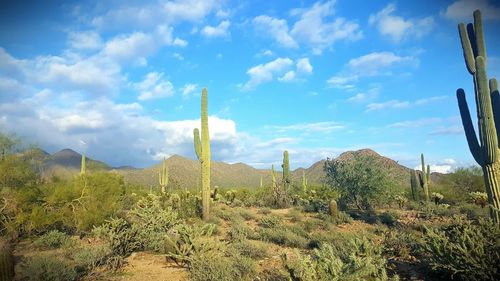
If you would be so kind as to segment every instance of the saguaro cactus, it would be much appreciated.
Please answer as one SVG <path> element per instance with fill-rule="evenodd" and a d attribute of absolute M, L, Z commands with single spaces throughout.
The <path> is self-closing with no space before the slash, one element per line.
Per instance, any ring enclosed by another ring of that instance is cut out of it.
<path fill-rule="evenodd" d="M 418 187 L 418 181 L 417 174 L 415 170 L 411 170 L 411 176 L 410 178 L 412 198 L 415 201 L 419 200 L 418 199 L 418 190 L 417 185 Z"/>
<path fill-rule="evenodd" d="M 207 91 L 205 87 L 202 91 L 201 104 L 201 140 L 199 131 L 196 127 L 193 132 L 194 136 L 194 141 L 195 151 L 198 158 L 201 164 L 202 197 L 202 217 L 206 222 L 209 218 L 210 190 L 210 165 L 211 167 L 210 148 L 209 130 L 208 121 L 208 112 Z"/>
<path fill-rule="evenodd" d="M 429 194 L 430 176 L 430 167 L 431 166 L 427 165 L 427 172 L 425 168 L 424 156 L 425 155 L 421 154 L 421 162 L 422 172 L 420 175 L 420 183 L 422 188 L 423 188 L 425 199 L 427 201 L 429 201 Z"/>
<path fill-rule="evenodd" d="M 160 184 L 162 194 L 164 194 L 166 193 L 166 189 L 168 185 L 168 181 L 169 177 L 168 169 L 166 165 L 166 159 L 164 159 L 163 162 L 161 170 L 159 172 L 159 186 Z"/>
<path fill-rule="evenodd" d="M 303 170 L 302 173 L 302 186 L 303 192 L 306 192 L 307 190 L 307 183 L 308 181 L 305 175 L 305 170 Z"/>
<path fill-rule="evenodd" d="M 261 175 L 260 180 L 260 188 L 263 188 L 263 178 Z"/>
<path fill-rule="evenodd" d="M 271 172 L 272 178 L 272 187 L 273 189 L 277 187 L 276 181 L 276 177 L 274 168 L 274 164 L 272 164 Z"/>
<path fill-rule="evenodd" d="M 86 159 L 84 154 L 82 154 L 81 161 L 81 175 L 84 175 L 86 170 L 86 161 L 85 161 Z"/>
<path fill-rule="evenodd" d="M 474 22 L 467 25 L 460 23 L 458 27 L 464 56 L 467 69 L 473 77 L 474 89 L 476 104 L 479 135 L 479 143 L 475 133 L 466 99 L 464 90 L 459 88 L 456 93 L 463 126 L 470 151 L 476 162 L 482 167 L 490 211 L 490 216 L 495 222 L 500 223 L 500 178 L 499 133 L 495 125 L 500 123 L 500 98 L 497 80 L 493 78 L 489 80 L 489 86 L 486 70 L 486 54 L 485 41 L 480 11 L 477 10 L 473 12 Z"/>
<path fill-rule="evenodd" d="M 9 242 L 3 239 L 0 239 L 0 281 L 9 281 L 13 280 L 14 274 L 14 261 L 13 257 L 12 248 Z"/>
<path fill-rule="evenodd" d="M 283 154 L 283 165 L 282 163 L 283 174 L 282 183 L 285 190 L 288 190 L 288 188 L 291 182 L 290 179 L 290 172 L 289 159 L 288 152 L 286 149 Z"/>

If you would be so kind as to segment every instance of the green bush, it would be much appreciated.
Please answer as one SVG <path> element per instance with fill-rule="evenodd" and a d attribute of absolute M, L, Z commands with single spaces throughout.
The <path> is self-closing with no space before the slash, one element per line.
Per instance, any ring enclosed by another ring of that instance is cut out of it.
<path fill-rule="evenodd" d="M 386 269 L 387 260 L 381 256 L 382 251 L 381 247 L 373 244 L 366 239 L 356 239 L 350 242 L 350 248 L 342 249 L 350 254 L 339 257 L 337 250 L 332 245 L 328 244 L 321 245 L 320 249 L 315 249 L 312 256 L 306 255 L 305 257 L 296 251 L 293 258 L 286 254 L 282 257 L 285 268 L 289 273 L 292 280 L 303 281 L 323 280 L 327 281 L 344 280 L 348 281 L 363 280 L 378 280 L 382 281 L 389 280 L 398 280 L 398 276 L 389 279 Z"/>
<path fill-rule="evenodd" d="M 241 220 L 235 219 L 236 220 L 232 220 L 230 230 L 229 228 L 228 234 L 229 240 L 234 242 L 235 241 L 239 242 L 245 240 L 249 236 L 252 231 L 252 229 L 250 228 L 243 222 Z"/>
<path fill-rule="evenodd" d="M 210 224 L 196 225 L 178 224 L 168 234 L 166 238 L 165 247 L 166 256 L 171 259 L 176 263 L 181 266 L 191 267 L 191 264 L 195 255 L 204 255 L 206 256 L 210 253 L 217 253 L 225 246 L 220 242 L 209 236 L 211 236 L 215 226 Z"/>
<path fill-rule="evenodd" d="M 94 228 L 93 233 L 96 236 L 104 240 L 109 244 L 114 255 L 123 256 L 127 256 L 134 251 L 140 248 L 141 244 L 137 238 L 137 229 L 132 227 L 126 220 L 120 218 L 118 219 L 112 219 L 107 222 L 100 227 Z"/>
<path fill-rule="evenodd" d="M 150 194 L 136 203 L 134 207 L 129 213 L 130 221 L 132 222 L 132 226 L 137 234 L 136 240 L 141 244 L 140 248 L 157 252 L 163 251 L 165 238 L 167 231 L 175 225 L 179 223 L 178 215 L 170 207 L 162 208 L 159 196 Z"/>
<path fill-rule="evenodd" d="M 22 261 L 18 268 L 16 278 L 25 281 L 70 281 L 78 279 L 78 275 L 73 266 L 66 260 L 57 256 L 45 254 L 40 254 L 28 258 Z"/>
<path fill-rule="evenodd" d="M 239 242 L 231 244 L 231 249 L 238 253 L 242 256 L 248 257 L 254 259 L 260 259 L 264 258 L 268 256 L 267 250 L 265 246 L 253 243 L 252 242 L 247 240 L 244 240 Z"/>
<path fill-rule="evenodd" d="M 271 216 L 266 216 L 262 217 L 259 221 L 259 225 L 266 228 L 273 228 L 280 227 L 283 223 L 283 218 L 275 215 L 269 215 Z"/>
<path fill-rule="evenodd" d="M 36 239 L 33 243 L 33 246 L 38 248 L 47 249 L 52 249 L 59 248 L 63 246 L 68 245 L 72 242 L 71 238 L 65 233 L 61 232 L 57 230 L 53 230 Z"/>
<path fill-rule="evenodd" d="M 98 245 L 93 245 L 75 249 L 72 250 L 71 257 L 76 263 L 76 271 L 82 274 L 84 274 L 92 271 L 99 266 L 105 265 L 108 259 L 112 254 L 112 250 L 108 245 L 104 244 L 100 244 Z"/>
<path fill-rule="evenodd" d="M 264 208 L 260 208 L 257 212 L 259 214 L 267 215 L 271 213 L 271 209 L 267 207 L 262 207 Z"/>
<path fill-rule="evenodd" d="M 309 242 L 309 240 L 293 232 L 286 228 L 280 228 L 262 228 L 258 229 L 257 235 L 260 240 L 267 241 L 280 245 L 288 247 L 306 248 Z"/>
<path fill-rule="evenodd" d="M 253 280 L 253 276 L 256 272 L 254 263 L 251 259 L 240 256 L 226 256 L 221 253 L 210 254 L 206 253 L 198 253 L 193 256 L 190 269 L 190 276 L 192 281 L 220 281 L 249 280 Z"/>
<path fill-rule="evenodd" d="M 449 276 L 452 278 L 457 277 L 461 280 L 500 280 L 500 271 L 498 266 L 500 263 L 500 226 L 490 220 L 480 219 L 477 223 L 460 217 L 454 217 L 453 222 L 449 225 L 439 228 L 435 228 L 427 229 L 423 246 L 424 255 L 423 256 L 424 261 L 430 265 L 432 269 Z"/>
<path fill-rule="evenodd" d="M 394 226 L 399 218 L 399 216 L 397 213 L 393 212 L 385 212 L 381 214 L 378 217 L 381 223 L 385 224 L 388 226 Z"/>

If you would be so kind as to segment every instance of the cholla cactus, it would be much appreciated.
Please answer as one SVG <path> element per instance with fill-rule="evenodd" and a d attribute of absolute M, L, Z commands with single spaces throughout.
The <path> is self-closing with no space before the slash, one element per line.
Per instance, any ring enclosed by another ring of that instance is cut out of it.
<path fill-rule="evenodd" d="M 437 205 L 441 202 L 444 197 L 442 194 L 435 192 L 434 191 L 431 195 L 431 196 L 433 199 L 436 205 Z"/>
<path fill-rule="evenodd" d="M 401 195 L 396 195 L 395 198 L 394 198 L 400 208 L 403 208 L 406 203 L 407 203 L 408 199 L 405 197 Z"/>
<path fill-rule="evenodd" d="M 482 207 L 480 208 L 484 208 L 488 203 L 488 198 L 486 193 L 484 192 L 470 192 L 469 195 L 471 198 L 474 204 L 475 204 Z"/>
<path fill-rule="evenodd" d="M 178 194 L 174 193 L 170 196 L 170 200 L 171 206 L 175 209 L 179 209 L 181 206 L 181 198 Z"/>

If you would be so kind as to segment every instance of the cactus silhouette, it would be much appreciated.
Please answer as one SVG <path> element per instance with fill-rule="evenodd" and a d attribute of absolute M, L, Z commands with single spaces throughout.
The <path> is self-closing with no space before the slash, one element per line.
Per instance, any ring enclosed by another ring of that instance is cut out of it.
<path fill-rule="evenodd" d="M 169 177 L 168 169 L 166 165 L 166 159 L 163 160 L 161 171 L 160 169 L 159 174 L 159 186 L 160 184 L 162 194 L 164 194 L 166 193 L 166 189 L 168 185 L 168 181 Z"/>
<path fill-rule="evenodd" d="M 460 38 L 467 70 L 473 76 L 474 92 L 478 120 L 479 142 L 475 132 L 466 99 L 464 90 L 460 88 L 456 92 L 460 114 L 470 152 L 477 163 L 482 167 L 484 178 L 490 209 L 490 216 L 495 222 L 500 223 L 500 168 L 499 145 L 499 137 L 496 124 L 500 124 L 500 99 L 497 80 L 493 78 L 489 80 L 489 86 L 486 70 L 486 52 L 485 41 L 480 10 L 477 10 L 473 12 L 474 23 L 466 25 L 462 22 L 458 26 Z"/>
<path fill-rule="evenodd" d="M 431 166 L 427 165 L 427 171 L 425 168 L 424 156 L 425 155 L 421 154 L 421 162 L 422 172 L 423 173 L 419 174 L 421 187 L 423 188 L 425 199 L 427 201 L 429 201 L 430 197 L 429 196 L 430 174 L 430 167 Z"/>
<path fill-rule="evenodd" d="M 282 166 L 283 172 L 282 184 L 285 190 L 288 190 L 288 188 L 291 182 L 290 177 L 289 154 L 288 156 L 288 150 L 285 150 L 283 154 L 283 162 Z"/>
<path fill-rule="evenodd" d="M 210 170 L 211 164 L 209 131 L 208 120 L 208 111 L 207 90 L 205 87 L 202 91 L 201 104 L 201 140 L 199 131 L 196 127 L 193 132 L 194 136 L 194 145 L 196 154 L 201 164 L 201 171 L 202 193 L 202 217 L 206 222 L 209 218 L 210 190 Z"/>

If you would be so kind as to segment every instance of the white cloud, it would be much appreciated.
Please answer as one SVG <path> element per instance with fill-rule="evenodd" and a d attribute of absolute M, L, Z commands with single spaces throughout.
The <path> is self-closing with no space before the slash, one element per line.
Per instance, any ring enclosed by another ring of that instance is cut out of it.
<path fill-rule="evenodd" d="M 145 77 L 143 81 L 138 83 L 135 83 L 134 86 L 139 92 L 138 100 L 147 100 L 168 97 L 172 96 L 174 93 L 174 88 L 171 82 L 163 79 L 164 73 L 150 72 Z"/>
<path fill-rule="evenodd" d="M 358 24 L 339 17 L 333 18 L 335 1 L 327 1 L 323 3 L 317 2 L 311 7 L 307 9 L 295 9 L 291 11 L 291 15 L 298 18 L 289 31 L 288 22 L 284 19 L 273 18 L 267 15 L 261 15 L 254 18 L 253 23 L 255 28 L 258 33 L 266 34 L 273 38 L 277 43 L 286 48 L 299 48 L 299 41 L 312 48 L 314 54 L 320 54 L 324 48 L 329 47 L 339 40 L 350 40 L 352 41 L 361 39 L 363 35 Z"/>
<path fill-rule="evenodd" d="M 106 42 L 105 46 L 102 51 L 103 55 L 107 56 L 114 59 L 121 60 L 127 60 L 133 58 L 139 57 L 143 57 L 152 53 L 156 48 L 156 42 L 152 35 L 141 32 L 135 32 L 129 35 L 121 35 L 114 38 L 107 42 Z"/>
<path fill-rule="evenodd" d="M 180 90 L 181 91 L 183 96 L 188 96 L 192 94 L 197 90 L 198 86 L 197 84 L 187 83 L 189 84 L 185 84 Z"/>
<path fill-rule="evenodd" d="M 294 10 L 294 14 L 300 17 L 298 21 L 294 23 L 290 33 L 296 40 L 304 42 L 318 51 L 326 47 L 330 46 L 335 42 L 339 40 L 352 40 L 352 41 L 361 39 L 363 35 L 358 24 L 343 18 L 336 18 L 332 21 L 327 21 L 327 18 L 332 16 L 334 13 L 334 9 L 335 1 L 327 1 L 323 3 L 317 2 L 309 9 Z"/>
<path fill-rule="evenodd" d="M 363 103 L 368 102 L 374 99 L 378 96 L 380 92 L 380 88 L 378 87 L 374 87 L 365 92 L 361 92 L 349 98 L 348 99 L 349 102 L 358 103 Z"/>
<path fill-rule="evenodd" d="M 386 7 L 376 14 L 369 15 L 369 24 L 376 25 L 378 30 L 382 35 L 390 37 L 393 41 L 398 42 L 405 38 L 411 37 L 412 38 L 419 38 L 429 33 L 432 29 L 434 25 L 434 20 L 432 17 L 428 17 L 417 19 L 405 19 L 400 16 L 392 15 L 396 10 L 396 5 L 392 3 L 386 6 Z"/>
<path fill-rule="evenodd" d="M 393 70 L 405 67 L 417 67 L 419 64 L 419 59 L 415 56 L 400 56 L 388 51 L 384 52 L 374 52 L 348 60 L 350 61 L 344 66 L 342 71 L 339 72 L 327 80 L 327 84 L 332 87 L 344 89 L 353 89 L 360 78 L 381 75 L 393 75 Z"/>
<path fill-rule="evenodd" d="M 270 62 L 264 64 L 260 64 L 249 69 L 246 73 L 250 76 L 250 80 L 243 85 L 243 90 L 250 90 L 263 83 L 271 81 L 275 75 L 279 75 L 283 73 L 293 65 L 293 61 L 288 58 L 278 58 Z"/>
<path fill-rule="evenodd" d="M 443 120 L 440 118 L 423 118 L 423 119 L 404 121 L 396 122 L 388 125 L 387 127 L 390 128 L 400 128 L 404 129 L 421 127 L 430 125 L 441 122 Z"/>
<path fill-rule="evenodd" d="M 443 14 L 446 18 L 456 21 L 468 22 L 472 22 L 473 18 L 472 13 L 477 9 L 481 10 L 482 18 L 485 20 L 500 20 L 500 7 L 487 0 L 460 0 L 454 2 L 446 8 Z"/>
<path fill-rule="evenodd" d="M 313 70 L 313 68 L 308 58 L 302 58 L 298 60 L 296 65 L 298 74 L 299 73 L 302 73 L 311 74 Z"/>
<path fill-rule="evenodd" d="M 424 99 L 420 99 L 414 102 L 406 101 L 395 100 L 391 100 L 383 102 L 375 103 L 371 103 L 366 106 L 366 108 L 365 112 L 382 110 L 387 109 L 398 109 L 424 105 L 430 103 L 438 101 L 440 101 L 446 98 L 446 96 L 435 96 L 433 97 L 426 98 Z"/>
<path fill-rule="evenodd" d="M 228 20 L 224 20 L 217 26 L 206 26 L 201 30 L 201 34 L 205 36 L 206 37 L 212 38 L 219 37 L 227 37 L 229 34 L 229 30 L 230 23 Z"/>
<path fill-rule="evenodd" d="M 324 122 L 301 123 L 282 126 L 265 126 L 265 128 L 272 131 L 276 133 L 284 133 L 292 131 L 299 131 L 306 134 L 319 133 L 330 133 L 334 131 L 340 130 L 345 128 L 345 125 L 339 123 L 330 121 L 326 121 Z"/>
<path fill-rule="evenodd" d="M 193 0 L 175 0 L 173 1 L 158 1 L 147 4 L 141 2 L 138 4 L 122 4 L 121 6 L 110 8 L 107 13 L 95 17 L 91 19 L 91 24 L 100 29 L 126 29 L 132 27 L 136 28 L 140 27 L 143 28 L 154 27 L 162 24 L 175 25 L 185 21 L 190 22 L 198 22 L 202 20 L 208 15 L 216 11 L 221 5 L 219 0 L 207 0 L 203 1 Z"/>
<path fill-rule="evenodd" d="M 69 35 L 69 44 L 72 48 L 77 49 L 90 50 L 100 49 L 103 43 L 102 40 L 100 36 L 97 32 L 93 31 L 87 31 L 83 32 L 71 32 L 67 35 Z"/>
<path fill-rule="evenodd" d="M 172 43 L 173 45 L 181 47 L 184 47 L 188 45 L 188 42 L 185 40 L 179 38 L 175 38 L 173 42 Z"/>
<path fill-rule="evenodd" d="M 267 34 L 278 42 L 282 46 L 288 48 L 297 48 L 298 46 L 297 42 L 290 36 L 288 29 L 288 24 L 286 20 L 273 18 L 269 16 L 265 15 L 261 15 L 253 18 L 253 23 L 255 28 L 258 33 Z"/>
<path fill-rule="evenodd" d="M 433 130 L 428 134 L 432 135 L 453 135 L 464 134 L 464 130 L 462 126 L 457 126 L 451 126 L 443 127 L 439 127 Z"/>
<path fill-rule="evenodd" d="M 280 81 L 285 82 L 289 82 L 294 80 L 296 76 L 294 71 L 293 72 L 292 70 L 287 72 L 281 77 L 277 79 Z"/>

